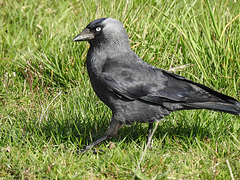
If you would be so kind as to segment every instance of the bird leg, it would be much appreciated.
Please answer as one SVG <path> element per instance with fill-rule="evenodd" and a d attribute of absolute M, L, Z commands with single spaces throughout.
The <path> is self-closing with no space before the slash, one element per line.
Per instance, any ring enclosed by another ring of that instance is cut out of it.
<path fill-rule="evenodd" d="M 149 123 L 148 129 L 148 133 L 147 144 L 145 145 L 149 146 L 149 149 L 152 149 L 152 141 L 151 143 L 152 139 L 153 125 L 153 123 Z"/>
<path fill-rule="evenodd" d="M 107 139 L 112 137 L 117 134 L 118 130 L 121 128 L 122 124 L 121 122 L 113 119 L 112 120 L 105 133 L 104 136 L 103 136 L 89 145 L 85 147 L 82 151 L 83 152 L 90 150 L 92 148 L 98 144 L 106 140 Z"/>

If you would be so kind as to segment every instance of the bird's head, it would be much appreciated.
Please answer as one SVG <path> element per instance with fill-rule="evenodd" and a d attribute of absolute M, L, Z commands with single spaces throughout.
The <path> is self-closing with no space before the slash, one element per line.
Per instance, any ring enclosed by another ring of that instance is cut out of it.
<path fill-rule="evenodd" d="M 109 18 L 100 18 L 102 19 L 97 19 L 93 21 L 89 24 L 87 26 L 84 30 L 73 39 L 73 41 L 88 41 L 92 46 L 107 45 L 114 46 L 118 46 L 129 47 L 129 39 L 126 31 L 123 26 L 123 24 L 119 21 L 115 19 Z"/>

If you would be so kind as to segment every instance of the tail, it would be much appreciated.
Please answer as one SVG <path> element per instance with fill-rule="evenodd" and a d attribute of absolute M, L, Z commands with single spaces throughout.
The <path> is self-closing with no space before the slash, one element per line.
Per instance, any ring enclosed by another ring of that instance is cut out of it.
<path fill-rule="evenodd" d="M 236 115 L 240 115 L 240 103 L 237 101 L 233 102 L 197 102 L 183 105 L 186 107 L 189 107 L 191 109 L 206 109 L 210 110 L 219 111 Z"/>
<path fill-rule="evenodd" d="M 205 109 L 223 112 L 228 113 L 235 115 L 240 115 L 240 102 L 235 99 L 234 98 L 223 94 L 213 90 L 201 84 L 195 83 L 193 84 L 199 87 L 205 91 L 210 95 L 212 96 L 212 101 L 198 102 L 190 103 L 185 106 L 196 109 Z M 218 100 L 215 99 L 217 98 Z M 211 97 L 210 98 L 211 100 Z"/>
<path fill-rule="evenodd" d="M 194 82 L 190 80 L 175 74 L 164 71 L 162 71 L 166 77 L 167 75 L 169 79 L 170 78 L 173 78 L 170 80 L 174 81 L 175 79 L 176 84 L 180 84 L 180 80 L 183 88 L 182 89 L 178 87 L 181 91 L 184 87 L 187 89 L 186 87 L 187 87 L 186 83 L 192 86 L 194 90 L 191 90 L 189 94 L 189 92 L 187 92 L 186 101 L 180 102 L 175 102 L 175 105 L 173 102 L 165 103 L 165 107 L 169 109 L 171 111 L 175 111 L 187 109 L 205 109 L 224 112 L 236 115 L 240 115 L 240 102 L 235 99 L 232 97 L 225 95 L 214 90 L 204 85 L 197 83 Z"/>

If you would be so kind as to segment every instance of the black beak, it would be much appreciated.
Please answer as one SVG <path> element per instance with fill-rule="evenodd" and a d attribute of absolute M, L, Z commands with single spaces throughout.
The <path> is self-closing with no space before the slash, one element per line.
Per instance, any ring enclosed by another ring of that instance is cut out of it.
<path fill-rule="evenodd" d="M 91 31 L 90 33 L 90 29 L 86 28 L 84 30 L 73 39 L 73 41 L 87 41 L 93 39 L 94 39 L 94 35 Z"/>

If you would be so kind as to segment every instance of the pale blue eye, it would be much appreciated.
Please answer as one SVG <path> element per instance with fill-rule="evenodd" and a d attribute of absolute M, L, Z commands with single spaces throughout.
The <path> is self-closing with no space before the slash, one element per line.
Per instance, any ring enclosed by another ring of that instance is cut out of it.
<path fill-rule="evenodd" d="M 101 31 L 102 28 L 101 27 L 97 27 L 96 30 L 96 31 L 100 32 L 98 31 Z"/>

